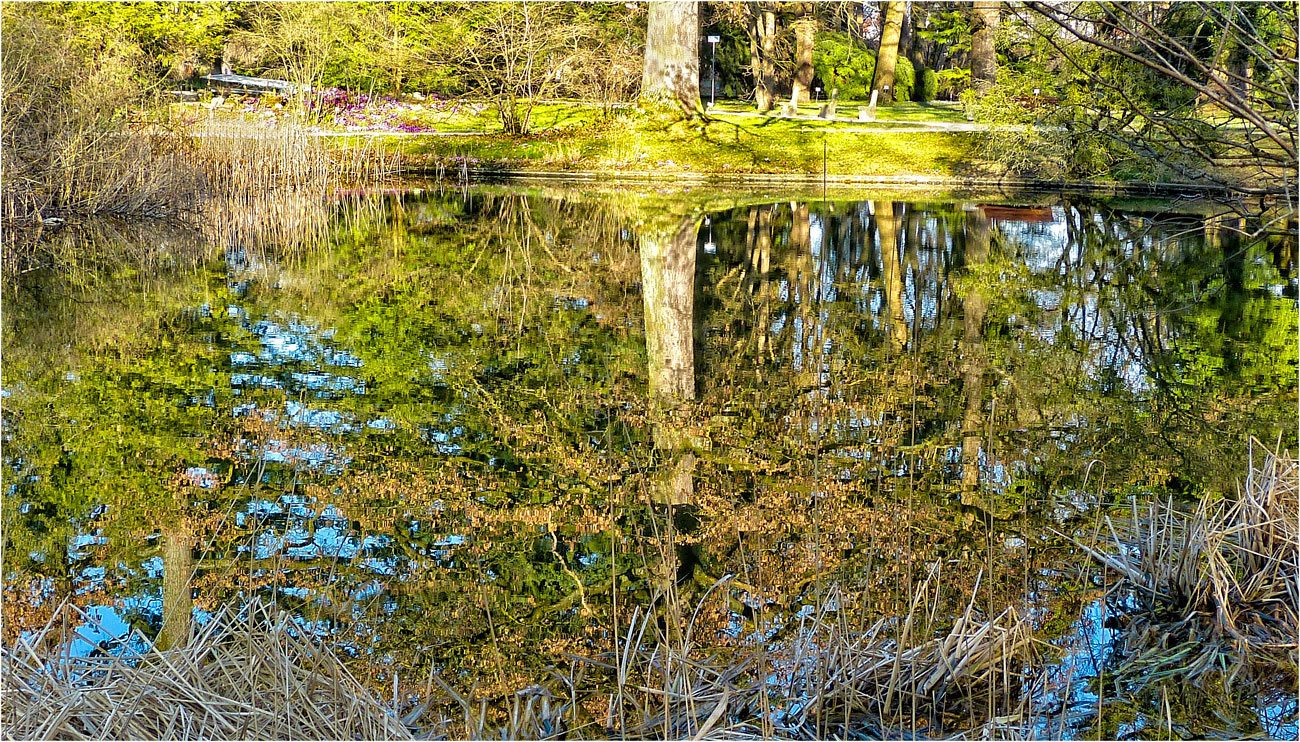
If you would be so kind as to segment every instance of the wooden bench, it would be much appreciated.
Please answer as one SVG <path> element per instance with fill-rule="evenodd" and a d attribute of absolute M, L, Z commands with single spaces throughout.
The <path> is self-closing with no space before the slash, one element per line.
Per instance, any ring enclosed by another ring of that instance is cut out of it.
<path fill-rule="evenodd" d="M 224 91 L 244 94 L 259 95 L 271 93 L 281 95 L 293 95 L 297 90 L 297 85 L 288 81 L 231 74 L 210 74 L 203 78 L 209 81 L 210 86 Z"/>

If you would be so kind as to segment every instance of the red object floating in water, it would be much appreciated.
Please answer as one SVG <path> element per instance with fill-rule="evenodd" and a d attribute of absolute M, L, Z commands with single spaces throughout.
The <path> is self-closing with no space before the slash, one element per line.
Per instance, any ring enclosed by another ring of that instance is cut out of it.
<path fill-rule="evenodd" d="M 1055 221 L 1052 209 L 1048 207 L 1028 207 L 997 205 L 988 205 L 980 204 L 979 209 L 990 219 L 1036 223 L 1050 223 Z"/>

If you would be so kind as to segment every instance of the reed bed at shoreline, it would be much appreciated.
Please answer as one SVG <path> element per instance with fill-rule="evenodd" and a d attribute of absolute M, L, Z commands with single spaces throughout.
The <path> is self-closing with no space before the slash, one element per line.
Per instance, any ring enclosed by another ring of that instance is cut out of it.
<path fill-rule="evenodd" d="M 1029 717 L 1024 683 L 1036 656 L 1028 622 L 1011 610 L 989 620 L 979 617 L 973 600 L 946 632 L 920 636 L 924 600 L 918 600 L 906 616 L 879 620 L 866 631 L 849 633 L 826 608 L 808 620 L 796 639 L 778 647 L 746 646 L 724 655 L 694 643 L 692 619 L 682 630 L 666 630 L 659 613 L 635 611 L 614 653 L 572 660 L 568 674 L 521 690 L 508 699 L 504 726 L 490 720 L 488 700 L 459 694 L 439 676 L 431 675 L 424 703 L 401 719 L 357 680 L 324 644 L 307 635 L 289 614 L 258 602 L 222 608 L 179 647 L 161 651 L 137 634 L 100 650 L 87 638 L 80 657 L 69 652 L 80 625 L 95 626 L 94 618 L 71 603 L 59 609 L 46 626 L 0 652 L 0 674 L 7 690 L 0 705 L 6 738 L 257 739 L 407 739 L 412 738 L 495 739 L 608 738 L 657 739 L 754 739 L 863 738 L 960 731 L 987 738 L 991 729 L 1016 728 Z M 448 719 L 448 708 L 462 712 Z"/>
<path fill-rule="evenodd" d="M 93 157 L 86 153 L 57 159 L 77 172 L 47 170 L 41 175 L 6 177 L 3 212 L 6 268 L 21 271 L 49 249 L 50 239 L 64 229 L 109 218 L 128 223 L 160 222 L 197 231 L 210 250 L 296 248 L 322 235 L 329 223 L 331 205 L 345 191 L 385 182 L 398 174 L 401 165 L 396 151 L 375 140 L 340 147 L 310 133 L 293 120 L 267 127 L 248 121 L 196 124 L 174 130 L 154 129 L 110 134 L 100 137 L 100 151 Z"/>
<path fill-rule="evenodd" d="M 523 689 L 507 701 L 504 726 L 489 721 L 488 700 L 460 694 L 433 676 L 461 718 L 447 721 L 434 734 L 449 738 L 493 739 L 604 738 L 645 739 L 858 739 L 911 737 L 921 735 L 1021 736 L 1032 718 L 1027 689 L 1032 687 L 1038 653 L 1029 621 L 1011 609 L 991 618 L 981 617 L 973 599 L 944 632 L 921 632 L 931 588 L 925 584 L 907 615 L 880 619 L 864 631 L 849 631 L 835 616 L 836 591 L 831 590 L 821 610 L 806 620 L 793 640 L 774 646 L 747 644 L 727 650 L 697 644 L 693 638 L 694 618 L 673 629 L 661 622 L 664 615 L 693 616 L 692 610 L 635 611 L 614 652 L 591 657 L 575 657 L 567 675 L 554 671 L 554 682 Z"/>
<path fill-rule="evenodd" d="M 1203 499 L 1191 510 L 1158 499 L 1141 508 L 1135 502 L 1125 523 L 1104 519 L 1106 546 L 1079 544 L 1093 559 L 1121 576 L 1133 596 L 1124 637 L 1124 662 L 1120 673 L 1148 682 L 1172 676 L 1195 681 L 1220 672 L 1230 680 L 1257 663 L 1267 663 L 1289 672 L 1294 685 L 1300 627 L 1300 461 L 1251 441 L 1251 470 L 1236 497 L 1228 500 Z M 1263 461 L 1254 460 L 1258 451 L 1264 451 Z"/>
<path fill-rule="evenodd" d="M 630 701 L 637 722 L 626 731 L 637 737 L 675 739 L 744 737 L 793 739 L 891 737 L 967 731 L 996 717 L 1024 719 L 1029 711 L 1020 692 L 1035 649 L 1028 623 L 1011 609 L 989 620 L 977 617 L 972 601 L 947 631 L 938 636 L 917 635 L 919 602 L 907 616 L 880 620 L 863 633 L 848 633 L 825 611 L 809 623 L 797 640 L 777 649 L 744 651 L 724 665 L 693 657 L 691 644 L 658 644 L 654 649 L 626 654 L 616 666 L 620 695 Z"/>
<path fill-rule="evenodd" d="M 206 183 L 212 190 L 251 198 L 258 192 L 291 190 L 326 191 L 355 183 L 378 181 L 397 172 L 401 164 L 396 152 L 372 138 L 363 139 L 361 143 L 343 147 L 332 146 L 325 138 L 314 136 L 293 119 L 283 119 L 270 126 L 239 120 L 225 120 L 193 124 L 184 134 L 193 142 L 194 152 L 189 162 L 202 173 Z"/>
<path fill-rule="evenodd" d="M 206 187 L 198 200 L 196 224 L 208 242 L 223 248 L 257 249 L 298 247 L 324 234 L 332 212 L 324 207 L 351 185 L 382 183 L 397 173 L 401 164 L 396 154 L 370 139 L 358 146 L 336 147 L 290 122 L 263 129 L 244 122 L 198 124 L 191 133 L 195 148 L 189 164 L 201 174 Z"/>
<path fill-rule="evenodd" d="M 1088 722 L 1068 719 L 1067 704 L 1053 702 L 1048 660 L 1028 615 L 1012 609 L 983 613 L 973 595 L 952 619 L 932 616 L 943 582 L 937 561 L 912 593 L 909 609 L 852 629 L 840 614 L 848 587 L 829 587 L 815 610 L 779 641 L 769 641 L 759 626 L 751 638 L 732 645 L 696 636 L 696 618 L 708 600 L 728 591 L 727 577 L 715 582 L 692 609 L 669 581 L 648 606 L 637 606 L 605 655 L 570 656 L 568 669 L 551 669 L 550 678 L 502 697 L 486 698 L 454 690 L 455 679 L 431 673 L 414 709 L 379 699 L 321 639 L 308 635 L 290 614 L 256 603 L 222 608 L 178 649 L 154 649 L 140 635 L 77 658 L 67 651 L 76 625 L 95 623 L 87 613 L 67 605 L 44 627 L 1 653 L 3 733 L 11 738 L 358 738 L 545 739 L 566 738 L 707 739 L 1036 738 Z M 1221 677 L 1225 694 L 1244 683 L 1262 698 L 1294 697 L 1298 465 L 1294 458 L 1269 453 L 1249 474 L 1237 498 L 1183 510 L 1161 502 L 1135 510 L 1130 522 L 1108 523 L 1113 549 L 1085 548 L 1125 582 L 1108 593 L 1126 627 L 1105 677 L 1137 692 L 1195 694 L 1211 676 Z"/>
<path fill-rule="evenodd" d="M 6 692 L 0 698 L 4 737 L 18 739 L 411 739 L 410 732 L 350 674 L 340 661 L 310 638 L 289 615 L 254 601 L 237 610 L 229 607 L 218 612 L 182 646 L 170 650 L 135 649 L 129 640 L 116 652 L 91 651 L 83 657 L 69 652 L 78 625 L 95 621 L 78 607 L 66 603 L 43 629 L 0 653 L 0 672 Z"/>

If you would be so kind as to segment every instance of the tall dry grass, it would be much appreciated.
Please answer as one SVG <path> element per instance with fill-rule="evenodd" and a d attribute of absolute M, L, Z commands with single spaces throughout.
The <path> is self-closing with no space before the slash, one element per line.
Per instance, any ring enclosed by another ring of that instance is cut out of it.
<path fill-rule="evenodd" d="M 322 235 L 332 213 L 323 207 L 335 201 L 342 191 L 354 186 L 381 183 L 396 175 L 401 165 L 396 152 L 374 139 L 336 147 L 325 138 L 312 136 L 295 121 L 286 120 L 268 127 L 241 121 L 205 122 L 186 131 L 192 149 L 186 164 L 196 172 L 203 187 L 195 197 L 195 223 L 210 243 L 216 246 L 263 249 L 270 246 L 295 247 Z"/>
<path fill-rule="evenodd" d="M 162 174 L 137 187 L 128 182 L 115 184 L 117 196 L 102 188 L 84 198 L 114 198 L 113 206 L 82 208 L 72 185 L 66 186 L 73 195 L 58 198 L 35 210 L 23 206 L 6 190 L 6 269 L 20 269 L 43 256 L 46 263 L 69 264 L 66 250 L 54 256 L 52 235 L 108 217 L 127 222 L 163 221 L 194 231 L 203 238 L 192 243 L 210 255 L 233 248 L 254 252 L 297 248 L 323 238 L 342 194 L 391 180 L 401 168 L 396 152 L 373 140 L 339 147 L 310 134 L 291 120 L 269 127 L 234 120 L 224 123 L 195 125 L 184 130 L 147 135 L 154 141 L 167 140 L 167 157 L 143 160 Z M 94 251 L 95 242 L 84 242 L 79 249 Z M 124 177 L 134 178 L 133 168 L 125 168 Z M 49 177 L 59 179 L 63 174 L 45 173 Z M 114 169 L 112 163 L 103 165 L 106 171 Z"/>
<path fill-rule="evenodd" d="M 1011 610 L 994 617 L 981 617 L 974 601 L 942 632 L 923 631 L 928 607 L 938 591 L 938 581 L 926 581 L 906 615 L 880 620 L 862 632 L 851 630 L 837 618 L 835 607 L 843 598 L 832 589 L 819 612 L 805 619 L 794 640 L 775 645 L 751 644 L 725 652 L 694 637 L 696 609 L 676 604 L 670 589 L 656 610 L 635 610 L 610 654 L 575 658 L 567 673 L 554 672 L 552 682 L 531 686 L 507 700 L 504 724 L 492 722 L 487 699 L 459 693 L 435 675 L 429 681 L 461 712 L 435 731 L 451 738 L 492 739 L 604 738 L 645 739 L 767 739 L 896 738 L 955 733 L 993 734 L 1002 729 L 1022 729 L 1032 721 L 1028 692 L 1038 656 L 1029 621 Z"/>
<path fill-rule="evenodd" d="M 1125 672 L 1150 682 L 1170 675 L 1192 680 L 1222 672 L 1230 679 L 1257 662 L 1282 663 L 1294 680 L 1300 628 L 1300 462 L 1284 453 L 1271 451 L 1252 439 L 1250 471 L 1235 498 L 1224 500 L 1203 499 L 1191 510 L 1159 499 L 1142 508 L 1134 504 L 1126 521 L 1104 520 L 1106 545 L 1080 544 L 1094 559 L 1121 576 L 1132 589 L 1141 609 L 1132 613 L 1125 635 Z"/>
<path fill-rule="evenodd" d="M 57 26 L 38 6 L 8 5 L 1 10 L 4 43 L 0 50 L 0 163 L 4 175 L 0 180 L 0 214 L 7 230 L 82 215 L 132 215 L 173 218 L 185 208 L 184 195 L 193 189 L 192 174 L 183 164 L 184 147 L 149 112 L 155 91 L 140 81 L 142 62 L 139 50 L 126 45 L 91 50 L 78 42 L 74 28 Z"/>
<path fill-rule="evenodd" d="M 343 143 L 312 136 L 294 117 L 270 125 L 248 121 L 183 123 L 171 116 L 157 89 L 146 82 L 139 52 L 126 45 L 90 51 L 77 41 L 75 29 L 60 27 L 38 8 L 7 4 L 2 11 L 5 44 L 0 49 L 0 171 L 0 220 L 4 225 L 6 269 L 19 268 L 39 255 L 46 236 L 67 224 L 106 217 L 128 220 L 166 220 L 198 229 L 218 248 L 271 244 L 293 245 L 303 236 L 319 232 L 326 218 L 321 209 L 341 189 L 376 183 L 394 174 L 400 166 L 395 154 L 375 138 Z"/>
<path fill-rule="evenodd" d="M 4 737 L 11 739 L 411 739 L 410 731 L 358 682 L 337 658 L 309 637 L 289 615 L 254 601 L 237 610 L 231 607 L 218 612 L 182 646 L 164 651 L 153 648 L 137 651 L 129 639 L 118 652 L 94 650 L 80 656 L 69 651 L 80 627 L 96 621 L 75 605 L 65 604 L 43 629 L 20 639 L 15 646 L 0 648 L 0 675 L 6 689 L 0 700 Z"/>

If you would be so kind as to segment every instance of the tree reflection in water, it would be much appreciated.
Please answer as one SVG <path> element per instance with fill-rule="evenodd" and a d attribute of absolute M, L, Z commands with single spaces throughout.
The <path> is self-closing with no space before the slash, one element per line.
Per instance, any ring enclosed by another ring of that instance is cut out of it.
<path fill-rule="evenodd" d="M 1034 616 L 1040 639 L 1066 642 L 1100 588 L 1070 543 L 1052 534 L 1090 527 L 1103 507 L 1129 498 L 1214 496 L 1242 477 L 1247 433 L 1295 447 L 1296 289 L 1292 238 L 1237 238 L 1242 223 L 1071 199 L 1036 203 L 1033 214 L 975 203 L 774 199 L 744 194 L 610 194 L 548 198 L 489 187 L 458 195 L 406 193 L 339 217 L 324 243 L 287 255 L 249 256 L 236 249 L 208 266 L 20 276 L 5 286 L 5 530 L 5 637 L 42 622 L 60 599 L 101 606 L 173 644 L 218 604 L 256 594 L 276 600 L 353 659 L 363 680 L 415 705 L 430 670 L 498 700 L 543 678 L 546 666 L 611 650 L 634 609 L 655 611 L 671 632 L 693 620 L 695 643 L 720 650 L 754 641 L 783 647 L 837 585 L 836 619 L 849 629 L 908 612 L 928 564 L 946 565 L 920 632 L 940 632 L 971 602 L 987 618 L 1012 605 Z M 712 218 L 716 255 L 698 249 L 703 216 Z M 1260 724 L 1247 709 L 1232 722 L 1244 731 Z"/>

